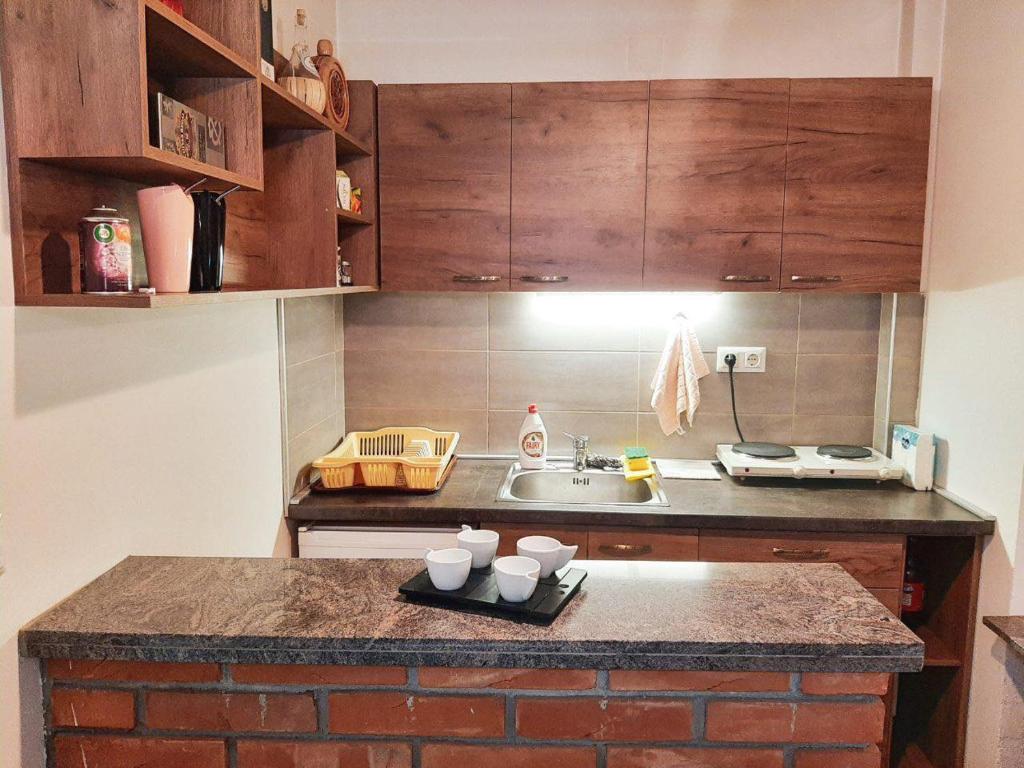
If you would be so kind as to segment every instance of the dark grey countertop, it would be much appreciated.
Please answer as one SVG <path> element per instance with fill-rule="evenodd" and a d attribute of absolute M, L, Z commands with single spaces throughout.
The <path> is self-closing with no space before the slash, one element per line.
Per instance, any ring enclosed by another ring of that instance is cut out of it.
<path fill-rule="evenodd" d="M 917 492 L 897 482 L 733 479 L 720 470 L 723 480 L 663 480 L 671 505 L 667 507 L 588 506 L 497 501 L 497 492 L 511 461 L 462 459 L 441 491 L 427 495 L 363 491 L 311 494 L 289 507 L 288 517 L 300 521 L 436 523 L 527 523 L 761 530 L 967 536 L 992 534 L 995 525 L 933 492 Z"/>
<path fill-rule="evenodd" d="M 1007 643 L 1010 649 L 1024 657 L 1024 616 L 987 616 L 983 618 L 984 624 L 992 630 Z"/>
<path fill-rule="evenodd" d="M 422 562 L 406 560 L 333 560 L 130 557 L 25 627 L 19 637 L 22 655 L 49 658 L 95 658 L 128 660 L 580 668 L 689 669 L 803 671 L 917 671 L 923 664 L 923 643 L 837 564 L 730 564 L 579 561 L 589 574 L 579 594 L 550 626 L 542 627 L 408 603 L 397 595 L 397 586 L 421 570 Z"/>

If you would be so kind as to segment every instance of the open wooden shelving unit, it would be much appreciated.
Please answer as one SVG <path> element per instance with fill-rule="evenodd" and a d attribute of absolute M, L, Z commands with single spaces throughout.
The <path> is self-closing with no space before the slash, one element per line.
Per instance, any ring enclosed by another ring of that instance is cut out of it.
<path fill-rule="evenodd" d="M 259 73 L 259 5 L 249 0 L 186 0 L 182 17 L 157 0 L 125 0 L 119 3 L 70 3 L 65 0 L 9 0 L 3 4 L 0 33 L 0 64 L 3 68 L 16 303 L 24 306 L 153 308 L 371 291 L 378 287 L 376 140 L 376 86 L 370 82 L 351 82 L 352 119 L 348 130 L 341 130 Z M 143 286 L 146 277 L 136 193 L 142 187 L 173 183 L 191 185 L 203 179 L 206 189 L 241 188 L 228 199 L 228 229 L 223 292 L 210 294 L 88 295 L 79 293 L 78 220 L 97 205 L 113 206 L 132 223 L 135 283 Z M 224 122 L 227 135 L 226 169 L 190 160 L 150 145 L 149 102 L 159 91 Z M 360 216 L 336 210 L 335 169 L 344 167 L 363 192 L 364 212 Z M 353 265 L 354 286 L 338 287 L 336 270 L 338 252 Z"/>

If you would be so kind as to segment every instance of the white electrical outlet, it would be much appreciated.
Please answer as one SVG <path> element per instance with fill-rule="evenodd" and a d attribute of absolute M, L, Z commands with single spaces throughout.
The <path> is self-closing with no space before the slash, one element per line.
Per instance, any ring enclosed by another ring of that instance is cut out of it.
<path fill-rule="evenodd" d="M 737 373 L 764 373 L 766 369 L 766 347 L 718 347 L 716 355 L 716 371 L 721 372 L 728 372 L 729 368 L 725 361 L 726 355 L 731 354 L 736 355 L 736 362 L 734 370 Z"/>

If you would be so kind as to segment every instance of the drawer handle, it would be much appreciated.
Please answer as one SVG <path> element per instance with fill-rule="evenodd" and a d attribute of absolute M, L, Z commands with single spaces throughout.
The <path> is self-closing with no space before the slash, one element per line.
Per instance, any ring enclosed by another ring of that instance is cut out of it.
<path fill-rule="evenodd" d="M 561 275 L 526 275 L 521 277 L 518 279 L 524 282 L 541 283 L 560 283 L 569 281 L 569 276 Z"/>
<path fill-rule="evenodd" d="M 745 275 L 729 274 L 721 277 L 720 280 L 726 282 L 749 283 L 764 283 L 773 281 L 771 275 Z"/>
<path fill-rule="evenodd" d="M 497 282 L 503 279 L 503 277 L 499 275 L 460 275 L 462 274 L 453 276 L 452 280 L 455 282 L 466 283 L 484 283 Z"/>
<path fill-rule="evenodd" d="M 831 551 L 827 548 L 813 549 L 792 549 L 773 547 L 771 552 L 777 559 L 797 561 L 821 560 L 828 557 Z"/>
<path fill-rule="evenodd" d="M 796 283 L 800 282 L 807 283 L 834 283 L 841 282 L 843 278 L 839 275 L 790 275 L 790 281 Z"/>
<path fill-rule="evenodd" d="M 649 554 L 653 551 L 651 545 L 645 544 L 640 545 L 624 544 L 603 544 L 598 547 L 599 551 L 605 554 L 620 557 L 637 557 Z"/>

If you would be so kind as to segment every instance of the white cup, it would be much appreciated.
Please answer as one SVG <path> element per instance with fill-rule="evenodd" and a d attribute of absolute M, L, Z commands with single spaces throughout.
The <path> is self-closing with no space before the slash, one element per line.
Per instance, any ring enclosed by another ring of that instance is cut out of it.
<path fill-rule="evenodd" d="M 563 545 L 555 538 L 537 535 L 520 538 L 517 542 L 517 551 L 518 555 L 536 560 L 541 565 L 540 578 L 546 578 L 565 566 L 575 555 L 578 549 L 576 545 Z"/>
<path fill-rule="evenodd" d="M 532 558 L 519 556 L 505 556 L 495 560 L 493 565 L 499 592 L 502 598 L 509 602 L 523 602 L 530 598 L 537 586 L 541 569 L 540 564 Z"/>
<path fill-rule="evenodd" d="M 467 550 L 456 548 L 449 548 L 438 550 L 428 550 L 424 558 L 430 580 L 434 587 L 439 590 L 450 591 L 458 589 L 465 585 L 470 572 L 472 561 L 472 554 Z"/>
<path fill-rule="evenodd" d="M 491 530 L 475 529 L 463 524 L 461 532 L 456 536 L 459 548 L 467 550 L 472 553 L 472 568 L 476 569 L 487 567 L 494 559 L 497 551 L 499 540 L 499 534 Z"/>

